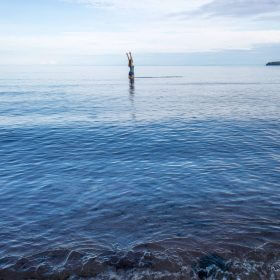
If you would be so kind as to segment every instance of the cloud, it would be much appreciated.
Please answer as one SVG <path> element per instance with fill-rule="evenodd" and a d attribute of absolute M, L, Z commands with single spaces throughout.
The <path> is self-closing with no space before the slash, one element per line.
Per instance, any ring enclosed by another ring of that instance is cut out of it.
<path fill-rule="evenodd" d="M 108 0 L 110 1 L 103 0 L 105 1 L 101 0 L 100 1 L 98 0 L 63 0 L 64 2 L 68 2 L 82 4 L 95 7 L 98 8 L 109 8 L 114 7 L 114 2 L 116 1 Z"/>
<path fill-rule="evenodd" d="M 276 28 L 279 29 L 279 24 L 278 26 L 280 15 L 280 9 L 277 13 L 277 11 L 273 13 L 263 14 L 260 15 L 255 18 L 255 20 L 265 22 L 273 22 L 277 23 Z"/>
<path fill-rule="evenodd" d="M 222 16 L 241 17 L 254 16 L 269 13 L 275 13 L 276 11 L 280 12 L 280 0 L 215 0 L 210 2 L 203 5 L 197 9 L 191 12 L 187 11 L 183 11 L 177 14 L 177 16 L 205 15 L 212 16 Z"/>
<path fill-rule="evenodd" d="M 106 9 L 114 9 L 121 13 L 127 11 L 134 11 L 139 10 L 137 12 L 145 11 L 147 13 L 156 13 L 157 15 L 166 13 L 170 14 L 174 13 L 176 15 L 186 15 L 188 16 L 192 15 L 229 16 L 236 17 L 262 15 L 261 14 L 280 12 L 280 0 L 187 0 L 143 0 L 139 1 L 117 0 L 61 0 L 65 1 L 87 5 L 95 8 Z"/>
<path fill-rule="evenodd" d="M 45 28 L 40 28 L 40 32 L 19 32 L 16 34 L 12 32 L 8 32 L 0 34 L 0 60 L 6 60 L 10 57 L 23 59 L 34 56 L 33 61 L 37 60 L 49 63 L 54 61 L 58 62 L 75 56 L 108 55 L 116 55 L 123 54 L 126 50 L 131 50 L 139 54 L 156 53 L 191 53 L 214 52 L 232 50 L 251 50 L 261 44 L 280 44 L 280 29 L 276 23 L 266 22 L 262 18 L 275 16 L 280 6 L 280 0 L 168 0 L 143 0 L 139 1 L 119 0 L 57 0 L 91 7 L 85 12 L 85 8 L 78 9 L 75 18 L 81 17 L 81 21 L 72 19 L 71 15 L 65 15 L 69 10 L 73 9 L 73 5 L 69 5 L 65 11 L 61 11 L 61 17 L 66 19 L 62 26 L 48 22 L 45 29 L 48 30 L 52 24 L 53 29 L 47 33 L 41 32 Z M 182 21 L 180 17 L 188 17 L 189 20 Z M 259 21 L 251 21 L 253 15 L 255 20 L 260 17 Z M 167 17 L 168 13 L 177 16 Z M 9 30 L 5 26 L 4 30 Z"/>
<path fill-rule="evenodd" d="M 38 36 L 16 36 L 0 37 L 0 52 L 8 50 L 16 52 L 20 46 L 21 51 L 32 54 L 39 53 L 49 53 L 59 56 L 107 54 L 118 54 L 123 53 L 127 50 L 132 50 L 139 53 L 175 53 L 204 52 L 224 50 L 248 50 L 259 44 L 265 44 L 280 43 L 280 31 L 276 30 L 252 31 L 233 31 L 222 29 L 188 28 L 178 26 L 175 33 L 173 28 L 165 27 L 164 32 L 160 28 L 148 29 L 138 29 L 133 32 L 129 31 L 125 32 L 72 32 L 62 33 L 58 35 Z"/>
<path fill-rule="evenodd" d="M 166 0 L 143 0 L 139 1 L 119 0 L 61 0 L 64 1 L 82 4 L 96 8 L 107 9 L 107 8 L 112 9 L 116 9 L 120 12 L 125 11 L 134 11 L 140 12 L 144 10 L 145 12 L 149 13 L 151 12 L 159 14 L 163 12 L 173 12 L 185 10 L 191 10 L 196 9 L 205 4 L 210 2 L 212 0 L 172 0 L 174 1 Z"/>

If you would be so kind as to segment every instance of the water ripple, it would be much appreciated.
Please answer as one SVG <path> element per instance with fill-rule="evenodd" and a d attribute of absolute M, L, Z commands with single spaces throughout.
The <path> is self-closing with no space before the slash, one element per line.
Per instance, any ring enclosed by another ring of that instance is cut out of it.
<path fill-rule="evenodd" d="M 212 70 L 197 78 L 188 68 L 163 68 L 173 76 L 183 75 L 183 78 L 138 80 L 133 86 L 116 77 L 98 76 L 91 80 L 91 72 L 84 73 L 82 77 L 69 73 L 48 73 L 49 80 L 40 72 L 32 79 L 25 73 L 26 78 L 4 79 L 0 94 L 0 279 L 113 279 L 204 279 L 210 277 L 217 279 L 274 279 L 280 278 L 279 233 L 280 130 L 279 119 L 280 96 L 278 88 L 279 76 L 259 69 L 243 70 L 225 69 L 219 75 Z M 141 76 L 151 76 L 147 68 Z M 160 77 L 165 75 L 158 69 Z"/>

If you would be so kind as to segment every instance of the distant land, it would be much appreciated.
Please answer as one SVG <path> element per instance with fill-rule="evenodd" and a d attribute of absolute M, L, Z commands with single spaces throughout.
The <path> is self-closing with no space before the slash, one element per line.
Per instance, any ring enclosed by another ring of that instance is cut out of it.
<path fill-rule="evenodd" d="M 277 62 L 269 62 L 265 65 L 268 66 L 280 66 L 280 61 L 275 61 Z"/>

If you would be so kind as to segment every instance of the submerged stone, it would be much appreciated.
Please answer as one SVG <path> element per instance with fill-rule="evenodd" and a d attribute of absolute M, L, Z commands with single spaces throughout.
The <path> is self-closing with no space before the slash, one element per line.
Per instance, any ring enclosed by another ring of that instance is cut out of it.
<path fill-rule="evenodd" d="M 208 254 L 210 255 L 203 256 L 194 267 L 194 272 L 198 275 L 199 279 L 204 279 L 213 275 L 219 271 L 225 271 L 228 269 L 228 265 L 224 259 L 216 254 Z"/>

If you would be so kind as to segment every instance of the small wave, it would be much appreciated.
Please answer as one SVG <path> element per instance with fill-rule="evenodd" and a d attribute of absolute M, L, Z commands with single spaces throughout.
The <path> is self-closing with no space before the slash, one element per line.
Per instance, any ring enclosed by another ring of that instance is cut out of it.
<path fill-rule="evenodd" d="M 149 243 L 136 246 L 129 250 L 110 250 L 106 248 L 76 250 L 72 250 L 63 248 L 44 252 L 18 259 L 14 257 L 8 257 L 0 259 L 0 280 L 43 279 L 70 279 L 74 280 L 83 279 L 109 280 L 126 279 L 140 280 L 159 279 L 169 280 L 190 279 L 194 280 L 205 279 L 279 279 L 280 275 L 280 258 L 279 245 L 275 244 L 270 244 L 260 249 L 250 250 L 246 252 L 242 249 L 243 255 L 233 254 L 237 248 L 230 250 L 215 250 L 209 251 L 202 248 L 185 249 L 182 245 L 182 243 L 174 241 L 170 242 Z"/>

